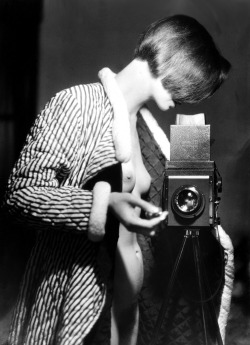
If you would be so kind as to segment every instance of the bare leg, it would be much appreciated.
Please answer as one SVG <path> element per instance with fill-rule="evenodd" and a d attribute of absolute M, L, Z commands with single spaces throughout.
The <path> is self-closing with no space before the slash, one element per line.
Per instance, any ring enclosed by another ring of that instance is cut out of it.
<path fill-rule="evenodd" d="M 136 235 L 129 232 L 123 227 L 120 232 L 120 237 L 118 243 L 116 258 L 116 264 L 114 284 L 114 297 L 112 311 L 111 345 L 135 345 L 137 340 L 139 317 L 138 303 L 137 302 L 138 294 L 141 288 L 143 279 L 143 264 L 141 251 L 136 239 Z"/>

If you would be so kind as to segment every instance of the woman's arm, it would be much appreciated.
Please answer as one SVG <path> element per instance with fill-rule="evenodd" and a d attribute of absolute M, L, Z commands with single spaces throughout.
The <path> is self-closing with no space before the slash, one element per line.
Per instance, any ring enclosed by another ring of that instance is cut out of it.
<path fill-rule="evenodd" d="M 81 111 L 77 101 L 74 96 L 63 91 L 54 97 L 37 118 L 28 136 L 24 147 L 9 179 L 8 188 L 6 195 L 5 204 L 8 211 L 15 219 L 37 227 L 48 228 L 59 228 L 67 230 L 73 229 L 81 231 L 86 230 L 90 211 L 92 204 L 92 192 L 87 190 L 71 186 L 60 186 L 59 180 L 64 178 L 70 173 L 78 150 L 80 130 L 82 125 L 81 118 Z"/>

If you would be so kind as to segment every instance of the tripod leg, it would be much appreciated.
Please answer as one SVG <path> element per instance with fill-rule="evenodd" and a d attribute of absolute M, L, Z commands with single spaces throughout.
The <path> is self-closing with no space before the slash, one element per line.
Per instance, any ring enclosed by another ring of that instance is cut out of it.
<path fill-rule="evenodd" d="M 205 315 L 204 306 L 204 297 L 202 281 L 201 277 L 201 273 L 200 268 L 201 268 L 200 257 L 198 241 L 198 235 L 196 234 L 192 236 L 192 240 L 194 256 L 195 266 L 197 275 L 198 283 L 199 288 L 201 305 L 202 321 L 203 331 L 204 337 L 204 341 L 205 345 L 208 345 L 207 330 Z"/>
<path fill-rule="evenodd" d="M 216 335 L 217 345 L 223 345 L 223 344 L 218 323 L 216 315 L 214 303 L 212 298 L 210 299 L 205 301 L 204 296 L 204 290 L 203 286 L 206 287 L 208 292 L 208 296 L 212 296 L 207 277 L 204 263 L 202 259 L 199 242 L 198 236 L 197 235 L 193 237 L 194 252 L 196 268 L 197 272 L 199 286 L 201 303 L 202 317 L 204 333 L 204 340 L 206 345 L 208 344 L 207 335 L 206 323 L 204 309 L 204 304 L 207 303 L 209 308 L 210 315 L 212 320 L 213 326 L 216 332 Z"/>
<path fill-rule="evenodd" d="M 209 310 L 213 325 L 214 328 L 216 333 L 217 345 L 223 345 L 223 343 L 220 331 L 216 314 L 214 302 L 212 297 L 212 293 L 210 288 L 207 276 L 204 262 L 201 255 L 200 247 L 198 239 L 197 240 L 197 245 L 198 251 L 200 258 L 201 268 L 203 273 L 203 277 L 205 285 L 206 289 L 207 287 L 208 296 L 211 297 L 207 302 L 209 309 Z"/>
<path fill-rule="evenodd" d="M 171 293 L 176 277 L 178 270 L 182 257 L 186 242 L 187 239 L 190 235 L 190 231 L 186 229 L 186 234 L 185 234 L 183 239 L 182 244 L 175 262 L 174 266 L 170 279 L 161 307 L 160 312 L 159 312 L 152 338 L 150 345 L 155 345 L 157 341 L 157 339 L 167 308 L 167 307 Z"/>

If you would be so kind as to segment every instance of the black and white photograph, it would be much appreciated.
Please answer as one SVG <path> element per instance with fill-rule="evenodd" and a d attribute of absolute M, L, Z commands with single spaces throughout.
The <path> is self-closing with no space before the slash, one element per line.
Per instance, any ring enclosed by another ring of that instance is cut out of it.
<path fill-rule="evenodd" d="M 250 341 L 250 25 L 250 0 L 0 0 L 0 345 L 248 345 Z"/>

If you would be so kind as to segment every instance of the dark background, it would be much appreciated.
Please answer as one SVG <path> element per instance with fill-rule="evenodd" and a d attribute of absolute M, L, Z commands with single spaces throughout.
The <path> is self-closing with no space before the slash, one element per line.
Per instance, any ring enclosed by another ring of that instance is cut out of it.
<path fill-rule="evenodd" d="M 179 106 L 165 114 L 157 109 L 154 104 L 148 104 L 168 136 L 170 124 L 174 124 L 176 113 L 186 114 L 205 113 L 207 124 L 211 124 L 211 153 L 223 178 L 223 190 L 220 214 L 223 226 L 231 237 L 235 247 L 236 265 L 236 275 L 231 313 L 228 327 L 227 344 L 246 344 L 250 337 L 249 305 L 250 243 L 249 239 L 250 205 L 249 189 L 250 166 L 250 120 L 249 107 L 250 71 L 250 0 L 77 0 L 0 0 L 0 190 L 2 195 L 7 178 L 24 140 L 27 132 L 36 115 L 56 92 L 64 88 L 77 84 L 97 81 L 97 71 L 106 66 L 117 72 L 131 61 L 138 35 L 148 24 L 162 17 L 178 13 L 190 15 L 199 20 L 213 36 L 222 53 L 232 64 L 232 71 L 229 79 L 212 99 L 206 101 L 197 106 Z M 6 223 L 2 215 L 1 219 L 0 248 L 0 344 L 5 339 L 12 309 L 25 263 L 34 239 L 34 234 L 25 229 L 14 227 Z"/>

